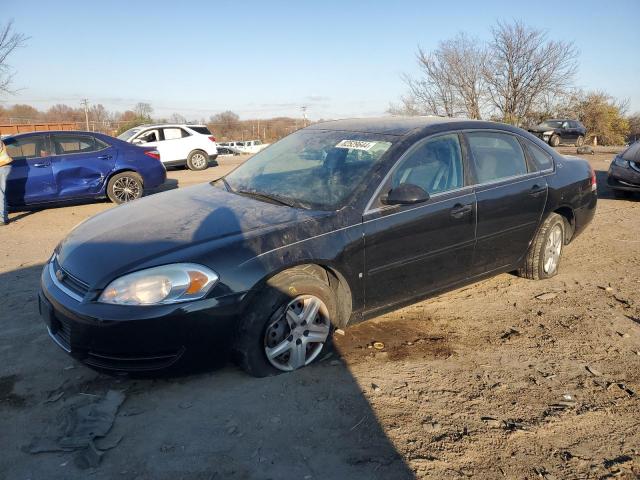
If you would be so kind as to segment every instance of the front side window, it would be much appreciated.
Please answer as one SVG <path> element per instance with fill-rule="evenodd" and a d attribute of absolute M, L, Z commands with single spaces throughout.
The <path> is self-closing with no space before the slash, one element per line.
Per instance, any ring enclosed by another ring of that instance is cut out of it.
<path fill-rule="evenodd" d="M 151 130 L 149 131 L 144 132 L 141 134 L 135 140 L 141 143 L 145 143 L 156 142 L 160 139 L 158 130 Z"/>
<path fill-rule="evenodd" d="M 32 136 L 19 138 L 8 138 L 4 140 L 8 155 L 13 159 L 24 159 L 46 157 L 51 154 L 47 147 L 46 137 L 42 135 L 36 135 Z"/>
<path fill-rule="evenodd" d="M 314 130 L 301 130 L 288 136 L 256 154 L 225 178 L 230 188 L 237 193 L 247 192 L 255 194 L 260 193 L 283 199 L 287 199 L 304 208 L 315 208 L 323 210 L 332 210 L 340 208 L 346 204 L 349 197 L 368 180 L 373 169 L 381 163 L 381 159 L 396 137 L 358 132 Z M 356 155 L 353 151 L 362 152 Z"/>
<path fill-rule="evenodd" d="M 490 132 L 472 132 L 466 134 L 475 164 L 478 183 L 484 183 L 496 181 L 506 178 L 527 174 L 527 168 L 523 150 L 517 139 L 512 135 L 506 133 Z"/>
<path fill-rule="evenodd" d="M 417 185 L 431 195 L 463 187 L 464 183 L 463 164 L 458 134 L 448 134 L 427 140 L 410 150 L 392 176 L 392 189 L 404 183 Z"/>
<path fill-rule="evenodd" d="M 93 152 L 99 149 L 96 145 L 93 136 L 77 135 L 59 135 L 57 134 L 52 136 L 52 140 L 55 153 L 58 155 L 84 153 L 88 153 Z"/>

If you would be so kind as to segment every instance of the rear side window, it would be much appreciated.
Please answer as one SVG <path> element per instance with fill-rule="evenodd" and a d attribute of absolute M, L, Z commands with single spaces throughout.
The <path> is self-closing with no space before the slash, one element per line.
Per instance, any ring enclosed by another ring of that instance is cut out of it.
<path fill-rule="evenodd" d="M 526 142 L 527 148 L 530 156 L 533 160 L 535 168 L 535 171 L 540 171 L 550 169 L 553 167 L 553 163 L 551 155 L 541 149 L 530 142 Z"/>
<path fill-rule="evenodd" d="M 209 135 L 211 135 L 211 133 L 207 127 L 205 126 L 189 126 L 190 129 L 200 134 Z"/>
<path fill-rule="evenodd" d="M 527 174 L 527 167 L 522 147 L 516 138 L 510 134 L 493 132 L 473 132 L 466 134 L 474 160 L 478 183 L 486 183 L 520 175 Z"/>
<path fill-rule="evenodd" d="M 27 137 L 15 139 L 16 138 L 8 138 L 4 140 L 7 152 L 10 157 L 14 159 L 24 159 L 46 157 L 51 154 L 47 147 L 46 137 L 42 135 L 36 135 Z"/>
<path fill-rule="evenodd" d="M 164 140 L 168 140 L 179 139 L 189 135 L 185 135 L 186 131 L 185 133 L 181 128 L 164 128 L 163 130 L 164 136 Z"/>
<path fill-rule="evenodd" d="M 417 185 L 431 195 L 463 187 L 464 181 L 461 150 L 457 134 L 449 134 L 430 139 L 420 143 L 410 151 L 394 173 L 392 179 L 392 189 L 404 183 Z"/>
<path fill-rule="evenodd" d="M 82 135 L 60 135 L 56 134 L 52 136 L 53 147 L 56 155 L 84 153 L 90 153 L 102 148 L 97 146 L 94 137 Z"/>

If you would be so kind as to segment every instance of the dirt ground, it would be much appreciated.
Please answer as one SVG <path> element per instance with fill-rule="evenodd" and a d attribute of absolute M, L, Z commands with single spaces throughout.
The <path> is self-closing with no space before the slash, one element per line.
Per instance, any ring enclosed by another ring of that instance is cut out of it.
<path fill-rule="evenodd" d="M 266 379 L 252 379 L 231 364 L 174 378 L 136 379 L 99 374 L 66 356 L 49 338 L 37 312 L 38 276 L 55 245 L 80 221 L 113 205 L 101 203 L 11 214 L 12 223 L 0 231 L 0 479 L 262 479 L 543 478 L 638 478 L 640 471 L 640 199 L 615 200 L 604 184 L 612 152 L 588 156 L 598 175 L 600 197 L 597 214 L 589 229 L 564 250 L 560 273 L 551 280 L 536 282 L 505 274 L 354 326 L 335 338 L 337 352 L 313 366 L 294 373 Z M 125 392 L 112 427 L 94 453 L 102 459 L 87 468 L 86 452 L 27 453 L 44 437 L 59 438 L 73 429 L 74 411 L 101 400 L 109 390 Z M 214 179 L 242 159 L 222 158 L 220 167 L 203 172 L 171 171 L 172 187 Z M 383 349 L 373 348 L 372 342 L 382 342 Z"/>

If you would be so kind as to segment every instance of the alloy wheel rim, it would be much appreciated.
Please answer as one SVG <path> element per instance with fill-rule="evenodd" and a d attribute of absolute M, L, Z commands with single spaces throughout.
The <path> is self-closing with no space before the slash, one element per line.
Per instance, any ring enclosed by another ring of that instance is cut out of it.
<path fill-rule="evenodd" d="M 194 154 L 192 157 L 192 164 L 197 168 L 202 168 L 205 164 L 205 159 L 204 155 L 200 154 Z"/>
<path fill-rule="evenodd" d="M 132 177 L 125 176 L 117 179 L 113 186 L 113 193 L 116 198 L 122 202 L 127 202 L 135 199 L 140 196 L 140 187 L 138 183 Z"/>
<path fill-rule="evenodd" d="M 308 365 L 319 355 L 329 335 L 331 326 L 327 308 L 323 301 L 312 295 L 302 295 L 295 298 L 287 304 L 285 308 L 278 311 L 276 319 L 268 325 L 264 337 L 264 351 L 269 362 L 276 368 L 283 371 L 291 371 Z"/>
<path fill-rule="evenodd" d="M 559 225 L 555 225 L 550 233 L 546 243 L 544 253 L 543 266 L 545 273 L 550 274 L 555 272 L 557 268 L 562 248 L 562 230 Z"/>

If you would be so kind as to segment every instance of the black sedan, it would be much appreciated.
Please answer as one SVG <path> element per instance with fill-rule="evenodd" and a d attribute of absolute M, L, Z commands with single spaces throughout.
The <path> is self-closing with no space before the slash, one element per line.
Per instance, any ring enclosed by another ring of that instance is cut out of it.
<path fill-rule="evenodd" d="M 554 147 L 558 146 L 562 143 L 567 143 L 574 144 L 579 147 L 583 145 L 586 134 L 586 129 L 582 123 L 576 120 L 566 119 L 550 119 L 528 130 L 533 134 L 537 136 L 545 142 Z"/>
<path fill-rule="evenodd" d="M 623 197 L 632 195 L 634 193 L 640 193 L 640 141 L 637 141 L 615 157 L 611 163 L 609 168 L 607 182 L 608 186 L 613 190 L 616 197 Z"/>
<path fill-rule="evenodd" d="M 104 212 L 81 224 L 60 243 L 41 275 L 40 309 L 52 339 L 70 354 L 99 369 L 137 370 L 166 368 L 190 353 L 230 348 L 241 366 L 252 375 L 263 376 L 305 367 L 319 357 L 337 328 L 503 272 L 518 271 L 523 278 L 542 279 L 556 275 L 563 247 L 585 229 L 597 209 L 595 174 L 585 160 L 561 156 L 537 138 L 520 129 L 499 123 L 419 117 L 386 118 L 324 122 L 302 129 L 257 154 L 227 176 L 213 182 L 156 195 Z"/>

